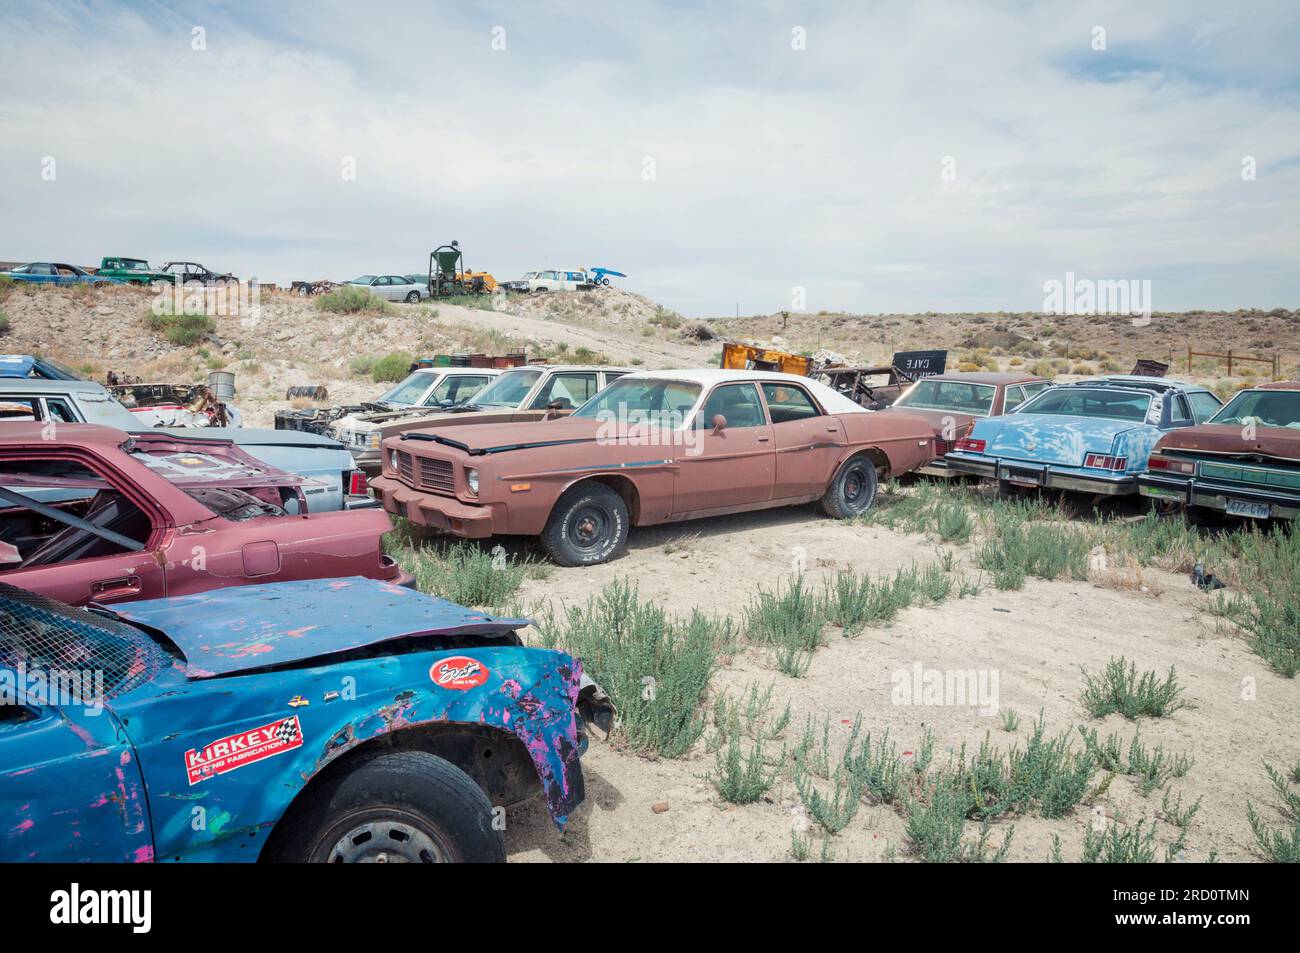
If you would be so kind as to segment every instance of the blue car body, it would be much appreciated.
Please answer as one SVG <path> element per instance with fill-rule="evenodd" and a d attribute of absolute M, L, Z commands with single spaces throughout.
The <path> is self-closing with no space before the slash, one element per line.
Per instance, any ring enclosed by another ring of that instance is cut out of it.
<path fill-rule="evenodd" d="M 191 596 L 138 602 L 114 609 L 75 609 L 12 587 L 0 586 L 0 688 L 17 685 L 18 702 L 0 708 L 0 861 L 255 861 L 273 829 L 298 797 L 311 797 L 313 778 L 363 745 L 422 745 L 415 739 L 468 730 L 496 739 L 535 772 L 551 816 L 560 828 L 583 798 L 577 702 L 582 665 L 564 652 L 521 646 L 513 633 L 525 620 L 502 620 L 403 588 L 358 577 L 228 588 Z M 102 672 L 101 709 L 33 689 L 32 671 L 73 667 Z M 475 675 L 461 686 L 442 677 L 448 662 Z"/>
<path fill-rule="evenodd" d="M 26 283 L 60 285 L 76 285 L 80 284 L 95 285 L 124 284 L 123 280 L 111 277 L 94 275 L 76 266 L 62 263 L 46 262 L 32 262 L 7 271 L 0 272 L 0 276 L 7 277 L 17 283 Z"/>
<path fill-rule="evenodd" d="M 1150 453 L 1165 431 L 1202 422 L 1220 402 L 1207 389 L 1171 379 L 1118 375 L 1053 386 L 1026 402 L 1012 414 L 978 420 L 966 438 L 944 458 L 953 472 L 975 475 L 1017 485 L 1046 487 L 1094 494 L 1125 495 L 1138 492 L 1137 475 L 1145 471 Z M 1059 405 L 1072 411 L 1067 413 L 1042 413 L 1043 408 Z M 1106 407 L 1136 415 L 1126 418 Z"/>

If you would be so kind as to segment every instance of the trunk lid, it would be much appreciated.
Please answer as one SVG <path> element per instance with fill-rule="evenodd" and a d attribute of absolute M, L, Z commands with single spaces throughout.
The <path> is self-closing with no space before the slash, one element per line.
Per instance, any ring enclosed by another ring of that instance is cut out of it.
<path fill-rule="evenodd" d="M 988 442 L 985 452 L 993 456 L 1070 466 L 1082 466 L 1087 452 L 1109 454 L 1121 435 L 1148 425 L 1133 422 L 1059 415 L 1017 414 L 1000 420 L 1000 429 Z"/>

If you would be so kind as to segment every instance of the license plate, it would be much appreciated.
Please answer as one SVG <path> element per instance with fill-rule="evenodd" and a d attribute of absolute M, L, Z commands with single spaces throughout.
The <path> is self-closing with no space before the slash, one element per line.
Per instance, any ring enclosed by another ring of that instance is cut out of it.
<path fill-rule="evenodd" d="M 1271 514 L 1270 504 L 1235 500 L 1227 500 L 1226 512 L 1230 515 L 1261 519 L 1268 519 Z"/>

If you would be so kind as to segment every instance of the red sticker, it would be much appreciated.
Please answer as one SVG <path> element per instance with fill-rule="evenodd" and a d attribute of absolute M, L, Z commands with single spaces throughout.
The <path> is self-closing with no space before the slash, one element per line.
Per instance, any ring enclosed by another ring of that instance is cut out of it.
<path fill-rule="evenodd" d="M 465 656 L 455 656 L 434 662 L 430 670 L 430 679 L 440 687 L 463 691 L 478 687 L 485 683 L 489 674 L 488 668 L 479 661 Z"/>
<path fill-rule="evenodd" d="M 301 746 L 303 739 L 298 716 L 294 715 L 253 729 L 213 741 L 199 751 L 191 749 L 186 752 L 185 761 L 189 784 L 192 785 L 219 775 Z"/>

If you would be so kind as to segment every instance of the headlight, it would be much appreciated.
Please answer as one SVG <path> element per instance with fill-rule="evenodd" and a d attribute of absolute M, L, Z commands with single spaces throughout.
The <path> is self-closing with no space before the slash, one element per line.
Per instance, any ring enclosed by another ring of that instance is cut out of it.
<path fill-rule="evenodd" d="M 381 443 L 381 432 L 377 430 L 370 433 L 366 441 L 369 450 L 379 450 Z"/>
<path fill-rule="evenodd" d="M 397 457 L 397 452 L 394 450 L 390 450 L 388 457 L 388 461 L 390 468 L 394 473 L 398 472 Z"/>
<path fill-rule="evenodd" d="M 470 468 L 466 470 L 466 479 L 468 488 L 471 494 L 477 496 L 479 492 L 479 475 L 477 469 Z"/>

